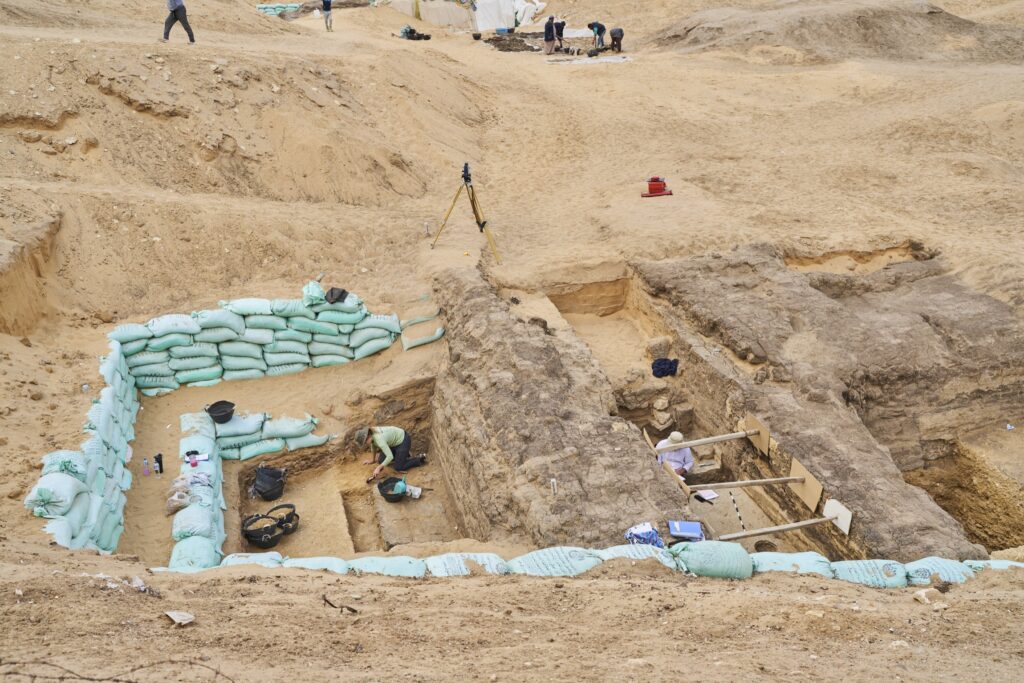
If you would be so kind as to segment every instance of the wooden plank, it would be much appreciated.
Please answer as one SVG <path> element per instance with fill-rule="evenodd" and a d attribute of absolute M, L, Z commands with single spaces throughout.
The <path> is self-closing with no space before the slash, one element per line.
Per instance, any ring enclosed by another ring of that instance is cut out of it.
<path fill-rule="evenodd" d="M 675 473 L 670 463 L 664 462 L 662 465 L 664 470 L 672 477 L 688 499 L 691 494 L 690 488 L 680 476 Z"/>
<path fill-rule="evenodd" d="M 708 490 L 738 488 L 765 486 L 775 484 L 798 482 L 802 481 L 802 477 L 781 477 L 776 478 L 753 480 L 745 480 L 707 484 L 699 486 L 703 490 Z"/>
<path fill-rule="evenodd" d="M 748 432 L 756 430 L 756 434 L 747 436 L 756 449 L 766 456 L 769 454 L 770 444 L 770 430 L 769 426 L 750 413 L 746 413 L 743 422 L 743 428 Z"/>
<path fill-rule="evenodd" d="M 659 447 L 654 447 L 657 452 L 663 452 L 677 450 L 689 447 L 694 447 L 750 437 L 758 432 L 750 430 L 708 437 L 689 441 L 685 441 L 677 444 L 672 443 Z"/>
<path fill-rule="evenodd" d="M 823 487 L 819 481 L 796 459 L 792 458 L 789 476 L 802 478 L 803 482 L 795 482 L 790 484 L 791 489 L 812 512 L 816 510 L 823 493 Z"/>
<path fill-rule="evenodd" d="M 781 525 L 723 535 L 717 539 L 721 541 L 727 541 L 763 535 L 769 535 L 811 526 L 818 525 L 834 521 L 832 517 L 814 519 Z"/>

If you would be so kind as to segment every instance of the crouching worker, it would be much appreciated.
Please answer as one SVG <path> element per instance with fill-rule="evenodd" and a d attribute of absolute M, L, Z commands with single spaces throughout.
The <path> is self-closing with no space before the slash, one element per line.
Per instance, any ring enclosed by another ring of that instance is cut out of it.
<path fill-rule="evenodd" d="M 622 52 L 622 40 L 624 36 L 624 32 L 622 28 L 614 28 L 610 30 L 611 44 L 611 50 L 617 52 Z"/>
<path fill-rule="evenodd" d="M 364 464 L 378 463 L 367 481 L 371 481 L 380 475 L 383 469 L 389 465 L 398 471 L 404 471 L 426 464 L 426 458 L 424 454 L 414 457 L 410 456 L 411 438 L 402 428 L 391 426 L 376 426 L 374 427 L 362 427 L 355 433 L 355 443 L 361 448 L 369 443 L 371 451 L 376 456 L 364 461 Z"/>

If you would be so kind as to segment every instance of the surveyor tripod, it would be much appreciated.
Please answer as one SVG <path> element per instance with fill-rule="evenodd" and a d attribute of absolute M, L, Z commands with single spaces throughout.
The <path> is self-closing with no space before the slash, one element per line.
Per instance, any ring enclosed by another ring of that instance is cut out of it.
<path fill-rule="evenodd" d="M 450 206 L 444 217 L 441 225 L 431 244 L 431 249 L 436 245 L 445 227 L 461 193 L 465 190 L 469 198 L 476 223 L 479 229 L 486 237 L 497 264 L 501 264 L 500 256 L 493 236 L 488 228 L 477 198 L 477 194 L 473 185 L 468 161 L 463 167 L 462 176 L 463 184 L 459 186 Z"/>

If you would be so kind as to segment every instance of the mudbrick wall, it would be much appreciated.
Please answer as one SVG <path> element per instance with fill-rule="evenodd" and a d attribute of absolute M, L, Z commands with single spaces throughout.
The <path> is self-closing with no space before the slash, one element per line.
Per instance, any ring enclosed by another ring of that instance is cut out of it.
<path fill-rule="evenodd" d="M 543 324 L 518 319 L 478 272 L 451 271 L 437 278 L 436 297 L 446 313 L 448 355 L 439 372 L 432 401 L 432 454 L 439 460 L 468 534 L 482 540 L 519 535 L 539 545 L 566 544 L 591 545 L 621 542 L 625 529 L 646 520 L 664 529 L 666 519 L 690 518 L 684 497 L 658 467 L 635 426 L 616 415 L 612 389 L 585 345 L 572 335 L 556 336 Z"/>
<path fill-rule="evenodd" d="M 754 245 L 729 252 L 679 261 L 637 264 L 635 269 L 651 296 L 663 300 L 662 313 L 687 353 L 683 361 L 693 392 L 730 393 L 725 418 L 735 421 L 745 409 L 769 419 L 778 446 L 767 460 L 731 451 L 733 468 L 753 474 L 788 475 L 790 459 L 795 457 L 823 483 L 826 497 L 835 497 L 854 511 L 854 525 L 848 541 L 825 526 L 809 533 L 837 549 L 904 560 L 930 555 L 964 558 L 984 557 L 984 549 L 968 540 L 960 523 L 936 504 L 926 492 L 905 482 L 901 471 L 923 464 L 929 438 L 944 439 L 997 413 L 1020 387 L 1022 362 L 1008 370 L 1005 357 L 1020 358 L 1020 329 L 1012 324 L 1002 304 L 968 291 L 943 273 L 942 264 L 932 259 L 894 264 L 865 277 L 807 274 L 789 269 L 781 252 L 769 245 Z M 785 512 L 807 516 L 791 493 L 780 491 L 772 496 Z M 993 344 L 1017 344 L 1017 350 L 984 347 Z"/>

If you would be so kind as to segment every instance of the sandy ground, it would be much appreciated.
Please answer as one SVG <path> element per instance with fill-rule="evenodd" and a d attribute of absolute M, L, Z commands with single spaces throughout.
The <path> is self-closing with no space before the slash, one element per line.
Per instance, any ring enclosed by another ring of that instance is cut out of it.
<path fill-rule="evenodd" d="M 289 24 L 257 16 L 236 0 L 189 6 L 199 45 L 187 46 L 179 26 L 166 46 L 157 41 L 163 5 L 138 1 L 46 6 L 27 0 L 1 0 L 0 237 L 13 240 L 19 227 L 59 213 L 64 220 L 24 297 L 39 297 L 24 333 L 0 334 L 0 442 L 8 475 L 0 485 L 0 671 L 8 681 L 63 675 L 49 663 L 101 678 L 136 670 L 118 680 L 249 680 L 384 680 L 576 680 L 783 679 L 1016 680 L 1020 675 L 1024 587 L 1019 574 L 988 575 L 947 594 L 948 610 L 919 604 L 905 591 L 882 592 L 805 578 L 761 577 L 742 584 L 668 576 L 655 567 L 614 566 L 574 581 L 486 578 L 420 582 L 245 569 L 182 577 L 147 575 L 148 559 L 169 549 L 160 480 L 136 476 L 123 555 L 109 559 L 53 548 L 19 503 L 37 476 L 40 454 L 79 443 L 81 422 L 98 384 L 95 361 L 114 322 L 206 307 L 231 296 L 295 296 L 303 281 L 320 274 L 359 293 L 378 312 L 422 313 L 432 275 L 445 267 L 484 264 L 497 285 L 530 292 L 564 283 L 603 279 L 632 259 L 660 259 L 765 240 L 781 244 L 795 259 L 833 252 L 828 268 L 866 273 L 914 239 L 942 253 L 967 283 L 1020 309 L 1024 299 L 1020 218 L 1024 213 L 1024 65 L 1010 61 L 859 59 L 800 65 L 780 64 L 773 46 L 684 54 L 650 45 L 656 33 L 714 2 L 553 1 L 574 27 L 598 17 L 626 28 L 629 63 L 556 65 L 533 53 L 499 53 L 463 33 L 425 26 L 384 8 L 336 11 L 333 35 L 313 18 Z M 395 349 L 370 362 L 230 387 L 238 404 L 288 415 L 317 414 L 431 368 L 441 350 L 428 348 L 406 355 Z M 178 416 L 222 396 L 218 386 L 146 402 L 133 470 L 144 454 L 176 452 Z M 428 243 L 457 186 L 462 162 L 469 161 L 503 261 L 497 266 L 462 203 L 435 250 Z M 968 19 L 1024 27 L 1021 2 L 958 0 L 945 8 Z M 1008 471 L 1018 467 L 1024 403 L 1014 432 L 976 437 Z M 612 319 L 572 321 L 603 339 L 636 344 L 640 330 Z M 144 578 L 160 598 L 81 574 Z M 673 198 L 641 199 L 650 175 L 667 176 Z M 428 44 L 399 41 L 390 35 L 407 22 L 435 36 Z M 174 631 L 161 613 L 182 608 L 198 615 L 195 625 Z M 31 134 L 80 141 L 52 155 Z M 322 595 L 360 609 L 352 615 L 325 606 Z M 343 408 L 322 429 L 345 428 Z M 594 351 L 616 373 L 611 357 L 595 342 Z"/>

